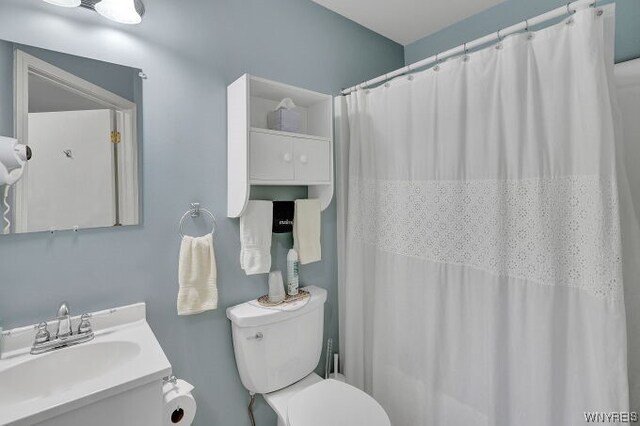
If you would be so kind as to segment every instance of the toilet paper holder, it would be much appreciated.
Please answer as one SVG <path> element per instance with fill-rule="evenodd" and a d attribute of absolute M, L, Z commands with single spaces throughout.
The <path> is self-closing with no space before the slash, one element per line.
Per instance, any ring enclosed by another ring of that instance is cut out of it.
<path fill-rule="evenodd" d="M 168 383 L 177 384 L 177 377 L 174 375 L 170 375 L 172 376 L 167 376 L 163 378 L 163 382 L 164 384 Z"/>
<path fill-rule="evenodd" d="M 191 384 L 179 379 L 174 375 L 163 377 L 163 389 L 165 409 L 167 410 L 164 424 L 174 426 L 182 426 L 191 425 L 196 412 L 196 403 L 191 393 L 194 388 Z"/>

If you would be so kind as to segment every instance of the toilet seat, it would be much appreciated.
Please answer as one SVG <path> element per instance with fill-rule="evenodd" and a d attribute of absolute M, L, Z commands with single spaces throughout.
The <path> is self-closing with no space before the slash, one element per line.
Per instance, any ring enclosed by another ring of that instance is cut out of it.
<path fill-rule="evenodd" d="M 364 392 L 352 386 L 335 380 L 329 379 L 317 383 L 292 396 L 288 405 L 288 426 L 390 426 L 389 418 L 382 407 L 370 396 Z"/>

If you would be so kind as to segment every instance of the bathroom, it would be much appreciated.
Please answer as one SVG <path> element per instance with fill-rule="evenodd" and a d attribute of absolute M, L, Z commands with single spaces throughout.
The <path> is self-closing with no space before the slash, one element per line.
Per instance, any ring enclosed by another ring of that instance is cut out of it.
<path fill-rule="evenodd" d="M 469 367 L 471 360 L 451 356 L 451 364 L 436 356 L 441 345 L 455 346 L 450 338 L 433 345 L 424 337 L 412 341 L 409 334 L 393 338 L 391 317 L 355 327 L 344 321 L 359 310 L 352 305 L 355 288 L 345 291 L 344 260 L 358 264 L 343 241 L 345 208 L 352 200 L 343 170 L 349 123 L 345 124 L 344 90 L 457 47 L 457 56 L 484 52 L 485 47 L 471 46 L 471 42 L 485 36 L 505 37 L 505 47 L 512 37 L 497 32 L 568 5 L 560 0 L 508 0 L 397 2 L 306 0 L 193 0 L 189 2 L 145 0 L 141 22 L 132 26 L 114 22 L 85 7 L 59 7 L 41 0 L 0 0 L 0 44 L 0 58 L 18 46 L 31 55 L 40 50 L 93 60 L 109 66 L 111 77 L 122 67 L 134 70 L 133 99 L 138 105 L 136 210 L 131 225 L 51 229 L 0 235 L 0 329 L 11 330 L 55 319 L 59 306 L 66 301 L 72 316 L 145 303 L 147 323 L 170 365 L 170 374 L 191 384 L 197 408 L 192 425 L 250 426 L 248 407 L 251 397 L 240 376 L 234 351 L 233 328 L 226 309 L 257 298 L 269 292 L 268 273 L 247 275 L 239 261 L 241 248 L 239 215 L 229 215 L 230 177 L 241 165 L 229 162 L 229 86 L 246 74 L 332 97 L 333 115 L 333 189 L 320 215 L 322 260 L 299 266 L 300 283 L 326 290 L 320 356 L 313 370 L 325 377 L 327 340 L 331 339 L 348 384 L 375 397 L 393 425 L 449 426 L 464 425 L 584 425 L 583 411 L 640 412 L 640 368 L 629 355 L 628 378 L 629 403 L 614 407 L 589 398 L 590 407 L 570 407 L 531 423 L 509 419 L 509 403 L 517 404 L 515 386 L 529 386 L 527 379 L 514 376 L 504 385 L 512 388 L 514 400 L 477 401 L 485 394 L 473 375 L 457 387 L 468 388 L 466 404 L 492 412 L 488 418 L 434 416 L 413 408 L 427 405 L 443 409 L 463 398 L 458 393 L 440 404 L 421 393 L 431 370 L 416 368 L 415 379 L 396 382 L 376 365 L 367 364 L 372 346 L 364 345 L 361 354 L 349 357 L 363 330 L 390 323 L 380 329 L 385 358 L 397 351 L 394 363 L 436 363 L 446 376 L 457 360 Z M 200 216 L 185 215 L 184 234 L 205 236 L 214 226 L 203 208 L 215 215 L 213 239 L 217 272 L 217 308 L 193 315 L 177 315 L 181 217 L 192 210 L 191 203 L 200 203 Z M 402 285 L 417 266 L 407 262 L 385 270 L 382 257 L 367 258 L 374 272 L 388 273 L 388 287 L 404 293 L 388 300 L 390 309 L 416 306 L 427 324 L 446 318 L 480 315 L 461 294 L 440 295 L 439 304 L 428 298 L 412 305 L 408 287 Z M 636 0 L 597 1 L 606 18 L 615 11 L 615 64 L 631 63 L 640 57 L 640 1 Z M 250 199 L 291 201 L 315 197 L 311 187 L 296 185 L 258 185 L 243 188 Z M 0 84 L 0 136 L 16 137 L 13 86 Z M 271 235 L 271 270 L 280 270 L 287 283 L 287 255 L 294 242 L 291 232 Z M 634 323 L 632 298 L 626 298 L 627 330 L 617 330 L 637 359 L 640 327 Z M 275 426 L 281 419 L 261 394 L 256 396 L 252 409 L 256 425 Z M 459 326 L 457 340 L 466 339 L 469 344 L 456 349 L 470 353 L 494 342 Z M 585 356 L 567 351 L 567 356 L 539 374 L 546 378 L 571 364 L 572 357 L 602 362 L 601 350 Z M 631 146 L 627 170 L 632 196 L 636 195 L 640 175 Z M 517 31 L 535 33 L 550 25 L 564 25 L 572 9 L 570 4 L 566 15 Z M 14 81 L 15 67 L 0 60 L 0 81 Z M 32 357 L 56 355 L 93 343 L 89 342 Z M 548 407 L 540 399 L 527 408 L 544 414 Z M 490 360 L 507 370 L 512 359 L 499 358 Z M 498 301 L 487 299 L 477 299 L 479 311 Z M 432 64 L 403 74 L 411 75 L 434 69 Z M 406 167 L 430 168 L 432 159 Z M 99 371 L 102 365 L 88 358 L 88 367 Z M 43 377 L 23 377 L 36 387 Z M 636 70 L 635 97 L 639 97 L 640 76 Z M 372 91 L 384 89 L 385 79 L 371 86 Z M 537 341 L 527 348 L 535 358 Z M 544 303 L 569 303 L 560 297 Z M 447 72 L 447 63 L 440 57 L 442 72 Z M 16 424 L 38 424 L 43 418 Z M 591 331 L 579 330 L 584 341 Z M 585 74 L 572 67 L 566 73 Z M 640 207 L 640 197 L 633 197 L 633 203 Z M 389 79 L 392 87 L 401 76 Z M 346 419 L 344 424 L 365 424 Z M 439 336 L 425 331 L 430 340 Z M 574 30 L 581 24 L 576 14 Z M 434 281 L 424 286 L 446 285 Z M 407 323 L 407 332 L 418 327 Z M 410 407 L 411 416 L 400 413 Z"/>

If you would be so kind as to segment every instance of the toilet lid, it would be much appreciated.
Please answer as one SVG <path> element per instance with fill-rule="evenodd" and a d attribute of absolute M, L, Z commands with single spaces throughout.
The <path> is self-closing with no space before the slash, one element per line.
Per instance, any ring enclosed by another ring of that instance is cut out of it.
<path fill-rule="evenodd" d="M 294 395 L 288 403 L 288 421 L 290 426 L 390 426 L 389 418 L 382 407 L 369 395 L 350 385 L 335 380 L 329 379 L 317 383 Z"/>

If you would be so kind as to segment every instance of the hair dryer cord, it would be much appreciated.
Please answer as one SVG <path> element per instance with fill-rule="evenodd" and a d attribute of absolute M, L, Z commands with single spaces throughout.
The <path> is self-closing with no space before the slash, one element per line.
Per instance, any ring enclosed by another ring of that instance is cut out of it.
<path fill-rule="evenodd" d="M 5 185 L 4 189 L 3 200 L 4 208 L 3 215 L 3 219 L 5 223 L 5 225 L 3 229 L 3 234 L 8 234 L 10 231 L 11 223 L 9 219 L 9 215 L 11 208 L 7 201 L 10 187 L 10 185 Z"/>

